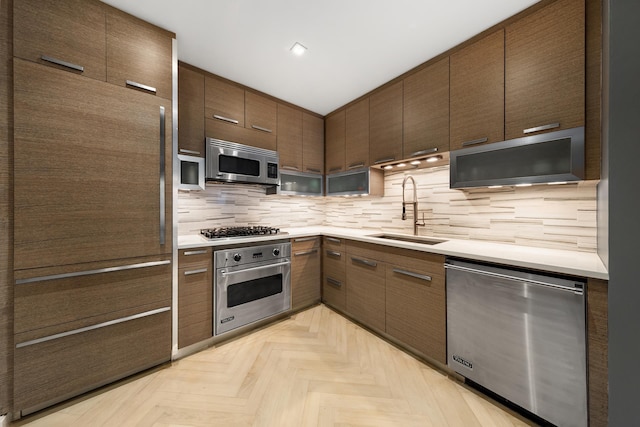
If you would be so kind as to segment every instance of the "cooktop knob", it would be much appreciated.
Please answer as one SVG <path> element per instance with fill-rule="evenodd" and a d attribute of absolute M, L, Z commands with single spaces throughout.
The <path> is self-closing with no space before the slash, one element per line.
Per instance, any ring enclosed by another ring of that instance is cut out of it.
<path fill-rule="evenodd" d="M 242 256 L 238 253 L 234 254 L 233 257 L 234 261 L 239 262 L 242 258 Z"/>
<path fill-rule="evenodd" d="M 280 249 L 278 248 L 274 248 L 273 251 L 273 255 L 275 256 L 279 256 L 280 254 Z"/>

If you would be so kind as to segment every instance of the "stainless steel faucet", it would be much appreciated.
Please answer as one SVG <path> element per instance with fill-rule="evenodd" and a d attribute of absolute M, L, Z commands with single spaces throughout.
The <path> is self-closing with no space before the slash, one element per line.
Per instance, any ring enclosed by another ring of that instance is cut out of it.
<path fill-rule="evenodd" d="M 409 203 L 413 204 L 414 235 L 418 235 L 418 226 L 425 226 L 424 219 L 421 223 L 418 219 L 418 210 L 417 191 L 416 184 L 414 179 L 411 175 L 407 175 L 404 179 L 402 183 L 402 220 L 407 220 L 406 211 L 406 205 Z M 413 201 L 411 202 L 405 202 L 405 190 L 406 182 L 410 179 L 413 185 Z"/>

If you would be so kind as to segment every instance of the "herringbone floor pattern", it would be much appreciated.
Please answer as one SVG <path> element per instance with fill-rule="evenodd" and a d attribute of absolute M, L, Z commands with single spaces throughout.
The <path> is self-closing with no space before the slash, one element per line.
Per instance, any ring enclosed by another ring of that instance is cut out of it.
<path fill-rule="evenodd" d="M 522 426 L 529 425 L 481 397 L 352 323 L 324 306 L 318 306 L 252 334 L 179 360 L 166 369 L 161 369 L 110 389 L 22 420 L 14 425 L 58 427 L 62 426 L 295 426 Z"/>

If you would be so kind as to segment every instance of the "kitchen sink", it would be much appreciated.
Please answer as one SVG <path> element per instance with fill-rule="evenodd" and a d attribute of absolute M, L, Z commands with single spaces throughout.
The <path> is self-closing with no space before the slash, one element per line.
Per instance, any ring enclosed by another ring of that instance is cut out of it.
<path fill-rule="evenodd" d="M 429 245 L 433 245 L 441 243 L 446 242 L 446 240 L 436 239 L 426 237 L 414 236 L 403 235 L 385 234 L 373 234 L 366 237 L 372 237 L 385 239 L 416 243 Z"/>

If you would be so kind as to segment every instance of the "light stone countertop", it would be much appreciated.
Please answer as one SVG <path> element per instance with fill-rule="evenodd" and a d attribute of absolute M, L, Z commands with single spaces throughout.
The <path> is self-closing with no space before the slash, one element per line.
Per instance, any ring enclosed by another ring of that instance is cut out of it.
<path fill-rule="evenodd" d="M 526 268 L 590 278 L 608 280 L 608 272 L 598 255 L 594 253 L 532 247 L 467 240 L 447 239 L 442 243 L 433 245 L 386 239 L 371 236 L 384 234 L 378 231 L 318 226 L 300 228 L 282 229 L 286 234 L 229 239 L 223 239 L 210 241 L 198 235 L 182 236 L 178 238 L 178 249 L 185 249 L 210 246 L 215 247 L 223 247 L 246 243 L 256 243 L 301 237 L 320 235 L 340 238 L 427 252 L 479 261 L 495 263 L 510 266 Z M 438 241 L 446 239 L 433 238 Z"/>

